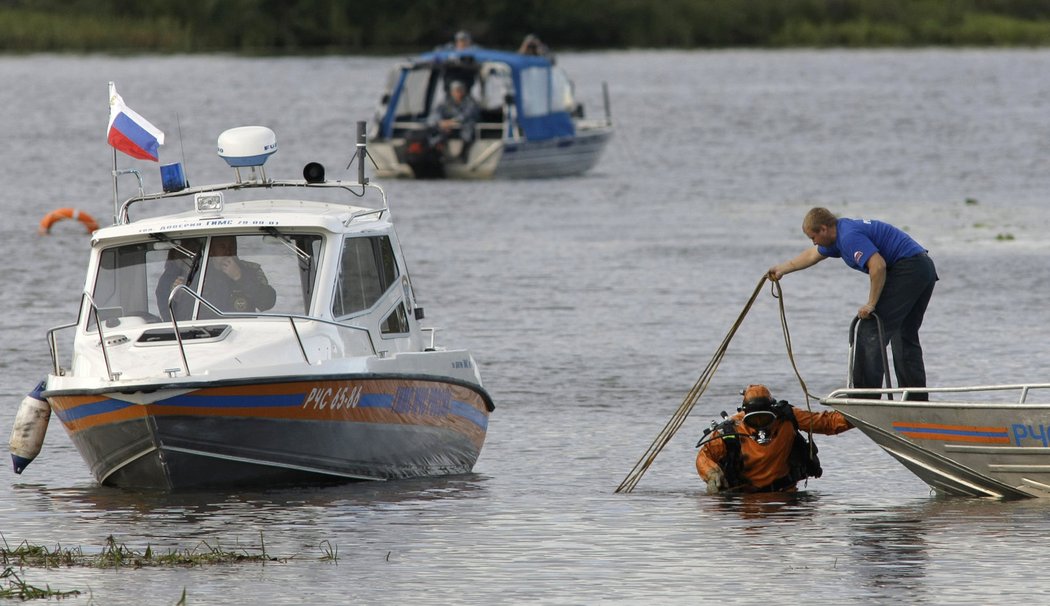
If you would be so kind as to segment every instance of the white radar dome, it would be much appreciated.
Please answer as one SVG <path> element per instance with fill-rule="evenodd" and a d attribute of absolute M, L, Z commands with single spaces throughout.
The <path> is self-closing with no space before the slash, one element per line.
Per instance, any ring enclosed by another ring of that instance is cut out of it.
<path fill-rule="evenodd" d="M 240 167 L 262 166 L 268 157 L 277 151 L 276 135 L 271 129 L 261 126 L 244 126 L 225 130 L 218 138 L 218 155 L 224 159 L 228 165 L 235 168 Z"/>

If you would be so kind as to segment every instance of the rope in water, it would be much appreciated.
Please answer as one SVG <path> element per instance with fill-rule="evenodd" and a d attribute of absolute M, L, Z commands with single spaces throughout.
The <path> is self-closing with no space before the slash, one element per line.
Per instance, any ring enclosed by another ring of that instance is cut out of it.
<path fill-rule="evenodd" d="M 631 492 L 659 453 L 683 424 L 696 403 L 707 388 L 728 348 L 730 342 L 760 293 L 767 276 L 763 275 L 745 306 L 702 373 L 669 421 L 618 487 L 615 492 Z M 810 410 L 810 395 L 796 365 L 792 351 L 790 335 L 787 324 L 783 295 L 779 281 L 772 281 L 772 296 L 778 299 L 782 329 L 790 361 L 805 394 L 807 410 Z"/>

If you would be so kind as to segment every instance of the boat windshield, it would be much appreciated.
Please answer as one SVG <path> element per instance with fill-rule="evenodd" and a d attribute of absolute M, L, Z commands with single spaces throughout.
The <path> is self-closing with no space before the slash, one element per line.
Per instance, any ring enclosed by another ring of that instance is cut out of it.
<path fill-rule="evenodd" d="M 314 291 L 321 240 L 321 236 L 297 234 L 234 234 L 176 239 L 158 238 L 154 240 L 102 249 L 92 295 L 102 320 L 113 327 L 136 318 L 140 323 L 170 322 L 169 297 L 177 286 L 185 284 L 223 312 L 251 313 L 255 312 L 308 314 Z M 215 318 L 215 314 L 184 293 L 176 292 L 171 302 L 178 320 Z M 89 314 L 88 329 L 95 330 L 93 315 Z"/>
<path fill-rule="evenodd" d="M 395 114 L 399 119 L 412 119 L 425 118 L 429 112 L 428 102 L 431 94 L 431 74 L 429 69 L 415 69 L 407 72 L 402 87 L 401 93 L 398 98 Z"/>

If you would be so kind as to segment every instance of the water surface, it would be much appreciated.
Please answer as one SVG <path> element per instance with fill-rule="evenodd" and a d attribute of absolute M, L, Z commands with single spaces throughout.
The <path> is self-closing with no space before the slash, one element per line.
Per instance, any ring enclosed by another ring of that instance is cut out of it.
<path fill-rule="evenodd" d="M 178 569 L 27 569 L 22 577 L 33 585 L 89 592 L 77 600 L 106 604 L 175 603 L 185 587 L 190 603 L 702 603 L 989 603 L 1038 597 L 1046 587 L 1041 539 L 1050 529 L 1047 504 L 939 498 L 857 431 L 819 440 L 825 475 L 794 497 L 707 497 L 693 467 L 696 438 L 718 411 L 735 407 L 740 387 L 759 380 L 798 406 L 805 403 L 785 352 L 775 301 L 765 291 L 739 331 L 705 396 L 632 495 L 612 493 L 682 401 L 768 267 L 804 249 L 800 220 L 809 207 L 822 204 L 846 216 L 880 218 L 907 229 L 932 252 L 941 277 L 922 333 L 931 384 L 1046 381 L 1047 194 L 1050 190 L 1050 51 L 919 51 L 629 52 L 560 55 L 591 115 L 600 115 L 601 81 L 609 82 L 617 138 L 596 170 L 580 178 L 494 183 L 384 182 L 421 303 L 442 344 L 472 349 L 496 403 L 487 443 L 473 474 L 449 478 L 304 489 L 175 494 L 138 493 L 98 487 L 56 420 L 40 457 L 0 495 L 0 531 L 11 548 L 19 543 L 101 550 L 109 536 L 133 549 L 188 550 L 207 545 L 272 555 L 275 561 Z M 355 120 L 371 118 L 391 58 L 73 57 L 0 57 L 3 196 L 2 242 L 9 285 L 1 294 L 0 427 L 9 427 L 19 400 L 49 368 L 45 329 L 73 320 L 89 242 L 77 224 L 59 224 L 49 238 L 36 235 L 37 222 L 51 209 L 75 205 L 106 223 L 113 212 L 106 141 L 107 81 L 114 80 L 127 103 L 168 132 L 162 162 L 185 160 L 191 184 L 231 180 L 232 174 L 215 155 L 215 138 L 226 128 L 260 123 L 276 130 L 281 149 L 266 166 L 272 178 L 295 178 L 308 161 L 320 161 L 335 178 L 349 178 Z M 844 383 L 848 324 L 868 293 L 865 277 L 832 260 L 783 281 L 794 354 L 811 392 L 822 395 Z M 155 165 L 121 159 L 142 170 L 148 190 L 160 186 Z"/>

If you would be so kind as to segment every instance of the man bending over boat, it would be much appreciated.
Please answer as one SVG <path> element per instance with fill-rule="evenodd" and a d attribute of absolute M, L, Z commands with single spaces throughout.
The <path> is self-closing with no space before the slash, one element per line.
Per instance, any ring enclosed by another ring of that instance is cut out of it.
<path fill-rule="evenodd" d="M 811 444 L 799 430 L 830 435 L 841 433 L 853 427 L 843 415 L 836 411 L 813 413 L 793 407 L 786 401 L 775 401 L 765 385 L 749 385 L 744 393 L 742 407 L 704 436 L 696 460 L 697 472 L 706 483 L 709 494 L 725 491 L 737 491 L 746 493 L 795 491 L 797 482 L 809 477 L 818 477 L 822 474 L 815 444 Z"/>
<path fill-rule="evenodd" d="M 463 82 L 457 80 L 451 83 L 449 89 L 449 96 L 435 108 L 428 120 L 428 125 L 434 135 L 431 141 L 432 147 L 437 147 L 447 143 L 451 136 L 456 136 L 463 141 L 463 147 L 458 157 L 466 159 L 470 144 L 474 141 L 475 127 L 478 120 L 480 111 L 478 105 L 468 93 L 466 86 Z"/>
<path fill-rule="evenodd" d="M 269 283 L 259 264 L 239 259 L 237 255 L 237 240 L 235 236 L 217 236 L 212 238 L 208 267 L 202 294 L 205 299 L 222 311 L 247 313 L 272 309 L 276 301 L 276 291 Z"/>
<path fill-rule="evenodd" d="M 867 303 L 860 307 L 857 316 L 865 321 L 875 313 L 881 321 L 884 340 L 880 347 L 878 327 L 875 322 L 864 321 L 859 324 L 856 345 L 856 363 L 853 370 L 853 387 L 878 388 L 883 384 L 885 345 L 890 343 L 899 387 L 926 387 L 926 376 L 921 345 L 918 334 L 938 276 L 933 262 L 923 247 L 902 230 L 881 221 L 838 218 L 826 208 L 814 207 L 805 216 L 802 227 L 804 234 L 816 245 L 792 259 L 771 267 L 768 271 L 769 279 L 778 280 L 788 273 L 808 268 L 829 257 L 840 257 L 849 267 L 868 274 L 870 285 Z M 910 400 L 928 400 L 928 393 L 909 393 Z"/>

